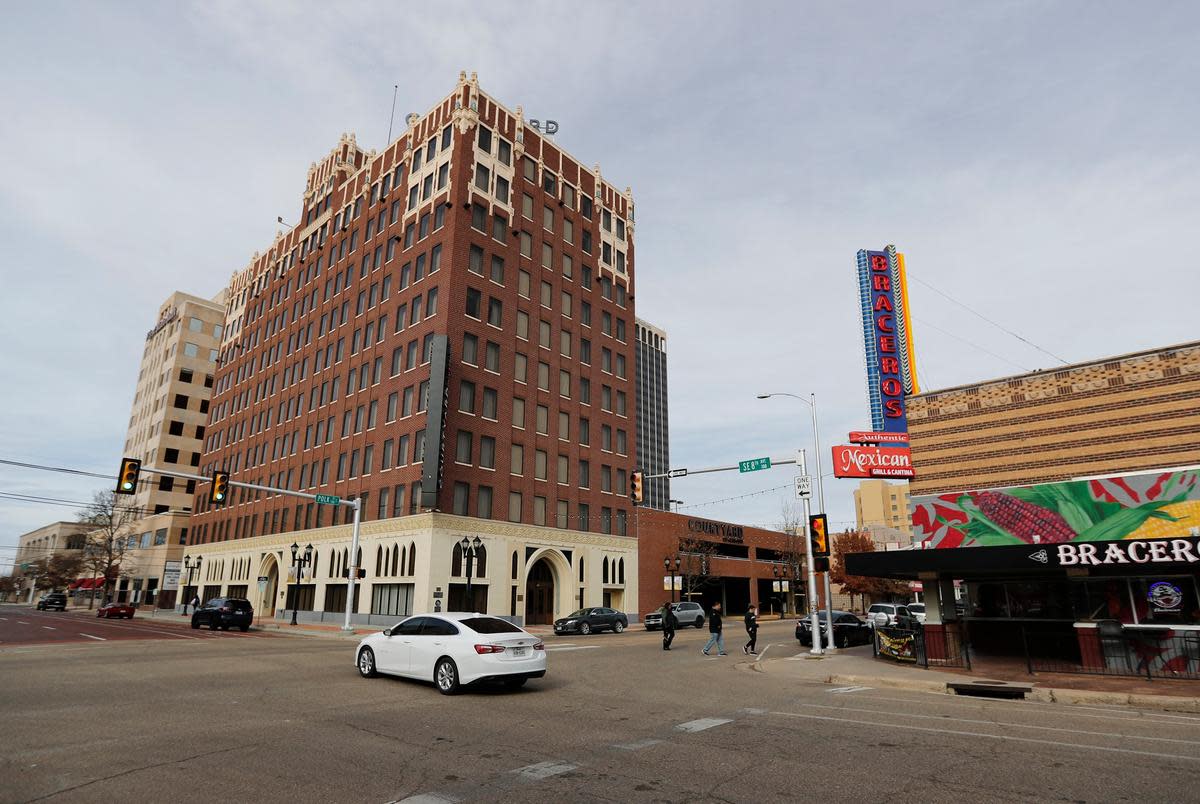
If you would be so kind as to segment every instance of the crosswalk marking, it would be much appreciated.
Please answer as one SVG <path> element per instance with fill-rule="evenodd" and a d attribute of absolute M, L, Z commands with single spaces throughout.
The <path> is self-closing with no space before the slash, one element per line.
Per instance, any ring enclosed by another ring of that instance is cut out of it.
<path fill-rule="evenodd" d="M 727 718 L 703 718 L 676 725 L 676 730 L 690 733 L 694 733 L 728 723 L 733 721 Z"/>
<path fill-rule="evenodd" d="M 86 637 L 94 640 L 101 641 L 107 641 L 105 638 L 91 635 L 90 634 L 80 633 L 80 636 Z"/>

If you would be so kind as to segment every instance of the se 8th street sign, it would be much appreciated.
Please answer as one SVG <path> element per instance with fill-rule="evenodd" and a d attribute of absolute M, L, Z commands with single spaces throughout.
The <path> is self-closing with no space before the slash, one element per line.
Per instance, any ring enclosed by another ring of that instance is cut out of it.
<path fill-rule="evenodd" d="M 771 461 L 769 456 L 741 461 L 739 463 L 739 472 L 743 473 L 767 469 L 771 467 Z"/>

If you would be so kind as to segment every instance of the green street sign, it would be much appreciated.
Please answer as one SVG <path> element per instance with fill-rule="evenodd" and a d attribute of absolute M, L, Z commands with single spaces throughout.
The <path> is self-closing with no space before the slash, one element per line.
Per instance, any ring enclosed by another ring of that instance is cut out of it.
<path fill-rule="evenodd" d="M 317 504 L 332 505 L 339 505 L 341 501 L 341 497 L 334 495 L 325 495 L 319 494 L 314 496 Z"/>
<path fill-rule="evenodd" d="M 762 457 L 739 462 L 739 472 L 743 473 L 767 469 L 771 467 L 771 461 L 769 457 Z"/>

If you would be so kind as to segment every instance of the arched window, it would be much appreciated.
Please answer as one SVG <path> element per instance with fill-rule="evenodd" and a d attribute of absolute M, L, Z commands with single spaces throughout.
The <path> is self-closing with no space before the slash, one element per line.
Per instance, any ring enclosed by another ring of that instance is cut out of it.
<path fill-rule="evenodd" d="M 399 562 L 401 554 L 400 548 L 398 544 L 394 544 L 391 550 L 391 575 L 395 576 L 400 574 Z"/>
<path fill-rule="evenodd" d="M 346 574 L 347 569 L 349 565 L 349 553 L 348 548 L 344 548 L 342 552 L 341 561 L 341 565 L 339 568 L 339 577 Z"/>
<path fill-rule="evenodd" d="M 625 581 L 624 560 L 621 558 L 618 563 L 618 578 L 617 582 L 624 585 Z"/>
<path fill-rule="evenodd" d="M 584 580 L 585 573 L 584 560 L 582 556 L 580 556 L 578 564 L 579 581 L 582 583 Z"/>
<path fill-rule="evenodd" d="M 362 568 L 362 549 L 360 545 L 357 550 L 356 555 L 355 568 Z"/>
<path fill-rule="evenodd" d="M 486 576 L 487 552 L 485 546 L 481 545 L 476 549 L 475 566 L 475 570 L 474 574 L 476 578 L 482 578 Z"/>
<path fill-rule="evenodd" d="M 453 546 L 452 553 L 452 558 L 450 575 L 453 577 L 458 577 L 463 575 L 463 551 L 460 543 L 456 541 Z"/>
<path fill-rule="evenodd" d="M 602 580 L 605 584 L 609 583 L 609 560 L 607 556 L 603 557 L 602 570 Z"/>
<path fill-rule="evenodd" d="M 378 576 L 382 574 L 381 570 L 383 565 L 383 553 L 382 544 L 377 547 L 377 553 L 375 565 L 375 575 Z"/>
<path fill-rule="evenodd" d="M 518 579 L 518 555 L 517 551 L 513 551 L 511 559 L 511 577 L 514 581 Z"/>
<path fill-rule="evenodd" d="M 415 552 L 415 542 L 410 542 L 408 560 L 408 575 L 411 576 L 415 575 L 415 561 L 416 557 Z"/>

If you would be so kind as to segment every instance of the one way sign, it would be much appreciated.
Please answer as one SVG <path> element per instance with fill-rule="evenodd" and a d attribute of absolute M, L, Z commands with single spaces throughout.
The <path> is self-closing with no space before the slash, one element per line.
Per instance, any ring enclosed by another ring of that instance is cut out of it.
<path fill-rule="evenodd" d="M 798 476 L 794 477 L 796 496 L 799 499 L 807 499 L 812 497 L 812 489 L 811 476 Z"/>

